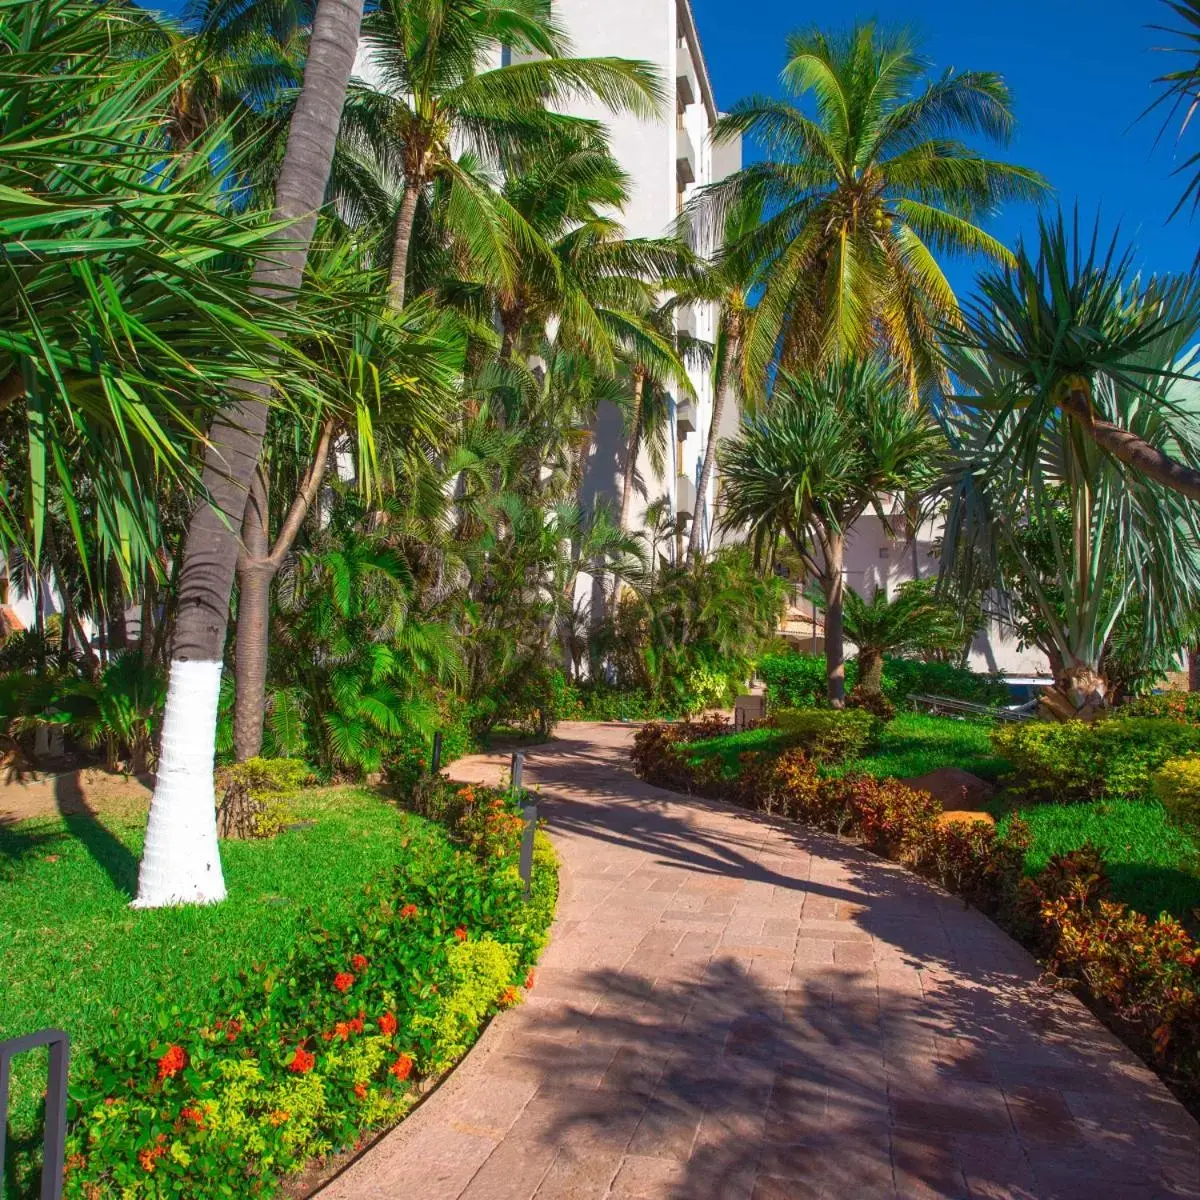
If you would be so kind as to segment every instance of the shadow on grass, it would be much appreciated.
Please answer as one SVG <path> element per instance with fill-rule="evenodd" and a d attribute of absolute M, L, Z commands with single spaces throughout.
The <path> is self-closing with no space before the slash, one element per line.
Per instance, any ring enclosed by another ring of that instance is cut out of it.
<path fill-rule="evenodd" d="M 81 843 L 95 862 L 108 876 L 117 889 L 132 898 L 135 893 L 139 861 L 128 848 L 108 829 L 88 802 L 81 785 L 78 771 L 57 776 L 54 786 L 55 802 L 70 835 Z"/>

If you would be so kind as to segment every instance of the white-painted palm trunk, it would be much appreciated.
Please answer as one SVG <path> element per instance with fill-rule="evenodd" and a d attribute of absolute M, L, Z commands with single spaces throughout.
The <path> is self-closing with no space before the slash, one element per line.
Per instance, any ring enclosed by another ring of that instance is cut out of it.
<path fill-rule="evenodd" d="M 215 737 L 222 668 L 221 662 L 172 660 L 170 670 L 158 768 L 134 908 L 220 902 L 226 895 L 218 847 L 214 788 Z"/>

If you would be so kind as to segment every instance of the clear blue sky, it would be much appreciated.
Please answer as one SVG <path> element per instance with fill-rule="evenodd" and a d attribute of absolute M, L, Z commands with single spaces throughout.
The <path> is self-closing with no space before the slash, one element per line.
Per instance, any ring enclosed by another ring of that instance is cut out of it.
<path fill-rule="evenodd" d="M 1180 150 L 1173 132 L 1154 147 L 1160 124 L 1157 113 L 1140 122 L 1136 120 L 1157 93 L 1151 81 L 1180 56 L 1156 52 L 1168 39 L 1148 25 L 1177 23 L 1161 0 L 939 0 L 880 0 L 868 5 L 831 5 L 813 0 L 691 0 L 719 106 L 726 106 L 747 93 L 777 91 L 786 33 L 817 24 L 826 29 L 874 17 L 886 25 L 908 25 L 921 34 L 926 52 L 937 68 L 992 70 L 1004 76 L 1014 95 L 1019 128 L 1006 156 L 1041 171 L 1056 189 L 1056 198 L 1068 210 L 1077 200 L 1089 223 L 1098 210 L 1109 233 L 1119 220 L 1124 239 L 1136 243 L 1142 268 L 1155 272 L 1188 270 L 1200 246 L 1200 218 L 1185 213 L 1166 221 L 1182 191 L 1181 179 L 1170 175 L 1176 164 L 1200 148 L 1200 118 L 1193 124 Z M 991 229 L 1011 245 L 1020 232 L 1036 229 L 1036 212 L 1028 206 L 1004 213 Z M 953 282 L 962 288 L 971 273 L 955 269 Z"/>

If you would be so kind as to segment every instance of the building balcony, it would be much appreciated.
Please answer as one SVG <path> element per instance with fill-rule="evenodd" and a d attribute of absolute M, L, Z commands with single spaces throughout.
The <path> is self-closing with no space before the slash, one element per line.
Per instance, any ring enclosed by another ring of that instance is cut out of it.
<path fill-rule="evenodd" d="M 676 329 L 678 333 L 687 335 L 693 338 L 697 337 L 698 323 L 698 317 L 694 305 L 685 304 L 678 307 L 675 312 L 676 324 Z"/>
<path fill-rule="evenodd" d="M 677 111 L 681 112 L 687 107 L 697 102 L 700 95 L 700 86 L 694 61 L 687 40 L 681 37 L 677 41 L 676 62 L 676 89 Z"/>
<path fill-rule="evenodd" d="M 676 482 L 676 501 L 675 510 L 677 518 L 681 521 L 693 517 L 696 505 L 696 492 L 695 485 L 690 476 L 678 475 Z"/>
<path fill-rule="evenodd" d="M 695 402 L 691 400 L 682 400 L 676 406 L 676 426 L 678 438 L 682 438 L 688 434 L 697 431 L 697 414 Z"/>
<path fill-rule="evenodd" d="M 696 176 L 697 155 L 689 135 L 684 129 L 678 129 L 676 133 L 677 143 L 677 156 L 676 160 L 677 178 L 677 183 L 680 190 L 695 182 Z"/>

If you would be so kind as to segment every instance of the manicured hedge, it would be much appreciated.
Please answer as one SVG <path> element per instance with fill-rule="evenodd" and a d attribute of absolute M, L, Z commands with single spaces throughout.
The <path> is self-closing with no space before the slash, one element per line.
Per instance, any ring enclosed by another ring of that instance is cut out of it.
<path fill-rule="evenodd" d="M 1008 701 L 1008 688 L 999 680 L 948 664 L 889 657 L 884 662 L 882 689 L 886 699 L 903 708 L 910 693 L 934 694 L 981 704 L 998 705 Z M 769 699 L 773 704 L 789 707 L 800 707 L 822 703 L 826 696 L 825 657 L 795 652 L 766 655 L 757 664 L 757 676 L 767 684 Z M 851 659 L 845 663 L 847 692 L 851 691 L 857 683 L 857 660 Z"/>
<path fill-rule="evenodd" d="M 715 769 L 719 755 L 693 766 L 679 747 L 690 740 L 714 736 L 710 726 L 649 724 L 636 735 L 633 761 L 638 773 L 652 782 L 679 790 L 714 796 L 851 837 L 954 892 L 993 918 L 1038 955 L 1053 976 L 1076 989 L 1120 1035 L 1157 1068 L 1195 1112 L 1200 1104 L 1200 949 L 1179 921 L 1165 915 L 1153 919 L 1109 899 L 1109 883 L 1098 853 L 1089 846 L 1051 858 L 1047 868 L 1030 880 L 1023 872 L 1030 831 L 1016 816 L 1003 834 L 985 822 L 938 824 L 939 805 L 928 795 L 892 780 L 860 775 L 828 778 L 797 748 L 776 755 L 744 754 L 740 774 L 731 780 Z"/>
<path fill-rule="evenodd" d="M 1170 760 L 1200 750 L 1200 726 L 1161 717 L 1114 716 L 1093 721 L 1033 721 L 996 728 L 991 737 L 998 753 L 1013 764 L 1013 780 L 1022 790 L 1032 796 L 1059 803 L 1080 802 L 1104 797 L 1137 799 L 1149 795 L 1151 776 Z"/>
<path fill-rule="evenodd" d="M 428 788 L 427 803 L 448 815 L 451 837 L 432 824 L 421 826 L 401 867 L 366 890 L 353 920 L 341 929 L 313 929 L 283 962 L 267 963 L 229 980 L 219 1005 L 207 1012 L 164 1006 L 151 1037 L 118 1021 L 87 1076 L 72 1085 L 66 1195 L 90 1200 L 170 1196 L 259 1197 L 275 1194 L 281 1177 L 316 1158 L 355 1146 L 369 1130 L 395 1122 L 413 1104 L 416 1082 L 442 1074 L 471 1045 L 488 1014 L 519 1001 L 552 919 L 558 884 L 553 851 L 539 834 L 531 901 L 526 903 L 516 867 L 522 818 L 501 793 L 440 783 Z"/>

